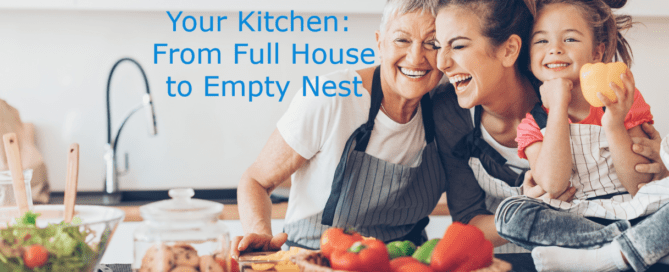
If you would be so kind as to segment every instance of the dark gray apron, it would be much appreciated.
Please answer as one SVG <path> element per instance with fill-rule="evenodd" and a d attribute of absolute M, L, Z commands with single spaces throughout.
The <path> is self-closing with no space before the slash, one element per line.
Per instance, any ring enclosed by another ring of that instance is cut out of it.
<path fill-rule="evenodd" d="M 428 215 L 432 212 L 446 187 L 445 175 L 441 165 L 434 135 L 434 122 L 432 116 L 432 107 L 429 94 L 424 95 L 421 102 L 423 122 L 427 144 L 422 153 L 421 165 L 413 167 L 387 162 L 365 153 L 383 97 L 380 79 L 380 68 L 377 67 L 374 74 L 371 94 L 372 99 L 367 122 L 359 127 L 348 139 L 340 161 L 335 171 L 331 193 L 323 211 L 303 219 L 284 225 L 284 231 L 289 235 L 286 245 L 314 249 L 320 248 L 320 236 L 327 228 L 336 227 L 343 228 L 352 227 L 364 236 L 371 236 L 386 242 L 397 240 L 410 240 L 419 245 L 428 239 L 424 229 L 429 221 Z M 389 146 L 385 148 L 403 148 L 400 146 Z"/>

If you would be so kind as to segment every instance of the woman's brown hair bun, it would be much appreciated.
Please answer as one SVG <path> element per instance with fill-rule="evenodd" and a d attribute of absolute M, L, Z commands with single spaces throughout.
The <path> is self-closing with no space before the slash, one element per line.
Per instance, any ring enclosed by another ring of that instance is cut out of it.
<path fill-rule="evenodd" d="M 616 8 L 614 9 L 622 8 L 627 2 L 627 0 L 602 0 L 611 8 Z"/>

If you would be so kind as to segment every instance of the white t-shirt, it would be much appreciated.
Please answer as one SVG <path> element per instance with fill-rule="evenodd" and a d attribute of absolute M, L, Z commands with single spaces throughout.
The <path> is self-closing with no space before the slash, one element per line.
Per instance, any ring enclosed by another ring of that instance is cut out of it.
<path fill-rule="evenodd" d="M 321 93 L 317 98 L 309 89 L 304 97 L 302 89 L 297 93 L 286 112 L 277 123 L 277 128 L 283 138 L 290 147 L 308 161 L 292 175 L 292 183 L 285 223 L 290 223 L 321 212 L 324 208 L 330 193 L 335 170 L 339 162 L 347 140 L 355 130 L 367 121 L 371 100 L 370 93 L 359 84 L 357 93 L 363 95 L 359 98 L 353 94 L 353 83 L 355 76 L 360 82 L 361 76 L 353 70 L 346 69 L 320 77 L 319 83 L 332 79 L 338 87 L 340 81 L 346 80 L 351 81 L 351 95 L 344 97 L 339 96 L 327 97 Z M 400 124 L 392 120 L 379 109 L 366 153 L 388 162 L 410 166 L 420 165 L 423 148 L 426 146 L 421 107 L 408 123 Z"/>

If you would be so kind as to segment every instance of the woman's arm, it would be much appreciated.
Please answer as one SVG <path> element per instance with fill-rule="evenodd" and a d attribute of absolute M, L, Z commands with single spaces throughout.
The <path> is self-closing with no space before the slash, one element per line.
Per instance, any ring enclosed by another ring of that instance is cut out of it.
<path fill-rule="evenodd" d="M 445 159 L 442 156 L 442 163 L 446 167 L 448 184 L 447 191 L 447 199 L 449 210 L 454 221 L 471 224 L 477 227 L 483 232 L 486 239 L 492 242 L 496 248 L 509 242 L 499 236 L 494 223 L 494 215 L 486 209 L 485 198 L 485 192 L 480 187 L 470 167 L 464 161 Z"/>
<path fill-rule="evenodd" d="M 480 229 L 484 234 L 485 239 L 490 241 L 494 247 L 497 247 L 508 243 L 508 241 L 501 237 L 498 233 L 496 229 L 494 220 L 495 216 L 493 215 L 485 215 L 481 214 L 476 216 L 470 220 L 468 224 L 473 225 Z"/>
<path fill-rule="evenodd" d="M 270 193 L 307 161 L 291 148 L 285 141 L 277 129 L 272 134 L 256 160 L 244 173 L 238 187 L 238 205 L 244 236 L 233 239 L 231 251 L 232 257 L 239 257 L 239 252 L 249 249 L 260 249 L 264 250 L 277 249 L 286 241 L 287 236 L 282 233 L 274 237 L 271 230 L 271 206 Z"/>
<path fill-rule="evenodd" d="M 633 197 L 637 193 L 639 184 L 649 182 L 653 175 L 636 172 L 635 167 L 638 164 L 648 164 L 649 160 L 642 156 L 636 154 L 631 150 L 632 142 L 631 137 L 635 137 L 646 136 L 639 126 L 634 127 L 627 130 L 625 126 L 625 120 L 635 100 L 635 91 L 634 80 L 631 73 L 628 68 L 627 72 L 621 75 L 624 89 L 613 83 L 609 84 L 618 98 L 618 102 L 613 102 L 600 93 L 596 93 L 606 108 L 606 110 L 602 118 L 602 125 L 606 134 L 616 172 L 622 184 Z"/>
<path fill-rule="evenodd" d="M 432 98 L 434 102 L 433 113 L 436 133 L 435 137 L 439 150 L 439 154 L 446 177 L 444 186 L 446 191 L 449 211 L 454 221 L 470 224 L 476 223 L 477 227 L 483 231 L 486 238 L 494 242 L 495 247 L 507 243 L 497 234 L 492 213 L 488 211 L 485 202 L 485 193 L 479 185 L 467 159 L 456 158 L 453 154 L 453 150 L 461 139 L 474 129 L 470 110 L 461 108 L 457 102 L 457 97 L 451 85 L 440 85 Z M 482 220 L 489 217 L 493 219 Z"/>
<path fill-rule="evenodd" d="M 572 168 L 568 111 L 568 106 L 571 99 L 570 92 L 572 88 L 571 81 L 563 79 L 553 79 L 545 82 L 540 89 L 544 106 L 550 109 L 546 126 L 546 132 L 544 136 L 543 142 L 536 142 L 526 147 L 525 152 L 533 172 L 536 183 L 548 193 L 551 198 L 556 198 L 563 194 L 570 185 L 571 168 Z"/>

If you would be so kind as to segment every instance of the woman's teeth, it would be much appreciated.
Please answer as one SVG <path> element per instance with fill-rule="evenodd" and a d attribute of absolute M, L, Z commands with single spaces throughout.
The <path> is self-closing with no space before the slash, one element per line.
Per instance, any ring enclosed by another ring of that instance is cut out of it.
<path fill-rule="evenodd" d="M 453 84 L 458 91 L 461 91 L 465 89 L 472 78 L 472 76 L 470 75 L 455 75 L 457 76 L 449 77 L 449 80 L 452 85 Z"/>
<path fill-rule="evenodd" d="M 551 69 L 554 68 L 562 67 L 566 67 L 570 64 L 564 63 L 558 63 L 556 64 L 546 64 L 547 67 Z"/>
<path fill-rule="evenodd" d="M 470 75 L 455 75 L 457 76 L 449 77 L 449 80 L 451 84 L 455 84 L 459 82 L 467 80 L 472 78 L 472 76 Z"/>
<path fill-rule="evenodd" d="M 425 70 L 413 70 L 405 68 L 400 67 L 400 71 L 405 75 L 411 78 L 419 78 L 425 75 L 429 71 Z"/>

